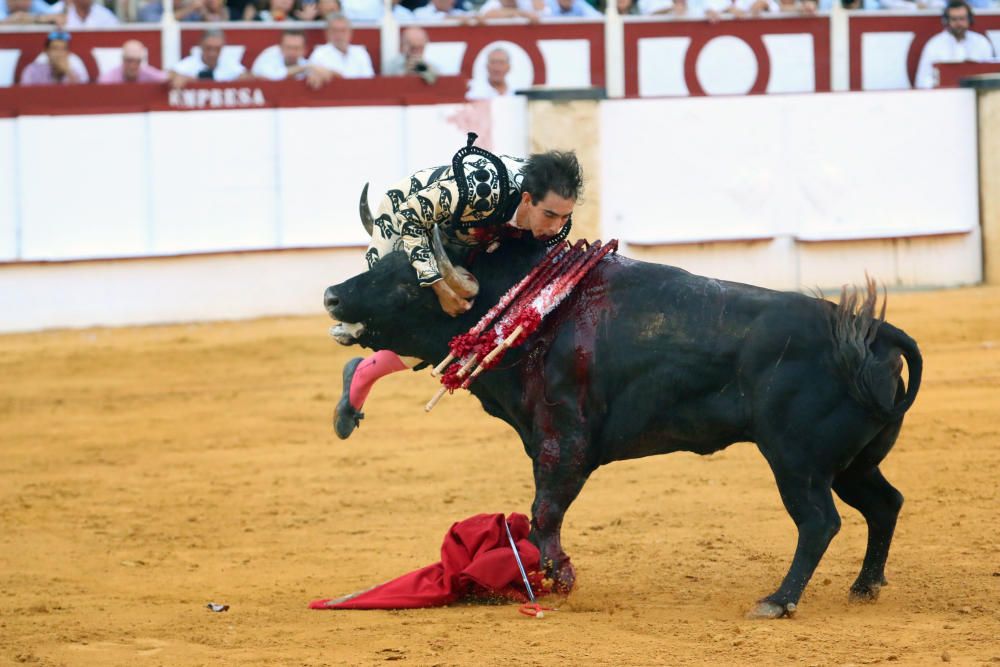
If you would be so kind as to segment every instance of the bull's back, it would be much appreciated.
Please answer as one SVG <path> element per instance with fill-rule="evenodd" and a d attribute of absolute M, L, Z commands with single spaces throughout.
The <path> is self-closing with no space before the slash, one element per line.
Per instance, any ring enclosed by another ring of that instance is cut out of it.
<path fill-rule="evenodd" d="M 582 285 L 568 306 L 572 309 L 573 333 L 563 333 L 563 343 L 552 351 L 563 358 L 554 363 L 578 363 L 580 344 L 587 340 L 586 331 L 596 312 L 603 313 L 594 326 L 593 377 L 597 379 L 588 392 L 590 418 L 603 422 L 596 427 L 606 461 L 684 449 L 704 454 L 751 437 L 751 403 L 756 376 L 782 354 L 815 356 L 815 346 L 829 328 L 829 310 L 823 302 L 804 296 L 702 277 L 671 267 L 617 257 L 603 264 Z"/>
<path fill-rule="evenodd" d="M 725 383 L 737 370 L 748 343 L 762 337 L 778 337 L 786 330 L 796 330 L 798 336 L 812 338 L 824 331 L 829 321 L 820 302 L 805 296 L 703 277 L 674 267 L 639 262 L 625 258 L 617 258 L 601 267 L 600 273 L 582 286 L 589 291 L 605 290 L 604 328 L 600 337 L 601 351 L 617 360 L 616 366 L 631 375 L 652 363 L 673 370 L 678 381 L 693 389 L 708 388 L 719 382 Z M 814 320 L 805 325 L 794 320 Z M 582 315 L 578 304 L 576 318 Z"/>

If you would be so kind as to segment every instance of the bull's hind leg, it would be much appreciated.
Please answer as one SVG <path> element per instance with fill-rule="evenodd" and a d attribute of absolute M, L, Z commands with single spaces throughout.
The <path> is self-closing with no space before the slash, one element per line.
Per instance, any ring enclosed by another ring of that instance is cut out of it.
<path fill-rule="evenodd" d="M 860 601 L 874 601 L 878 597 L 881 586 L 886 584 L 884 571 L 898 515 L 903 503 L 903 496 L 883 476 L 877 466 L 861 470 L 849 469 L 835 479 L 834 488 L 842 500 L 861 512 L 868 525 L 868 544 L 861 571 L 850 589 L 852 599 Z"/>
<path fill-rule="evenodd" d="M 833 488 L 842 500 L 859 511 L 864 517 L 868 525 L 868 543 L 861 571 L 851 588 L 851 598 L 858 601 L 874 601 L 878 597 L 881 586 L 886 584 L 884 571 L 898 515 L 903 503 L 903 495 L 886 480 L 877 466 L 891 448 L 897 437 L 902 421 L 885 427 L 846 470 L 835 478 Z"/>
<path fill-rule="evenodd" d="M 828 546 L 840 527 L 840 519 L 832 498 L 830 479 L 811 471 L 771 463 L 782 500 L 798 529 L 798 540 L 791 567 L 777 591 L 760 601 L 749 616 L 759 618 L 778 618 L 792 613 Z"/>

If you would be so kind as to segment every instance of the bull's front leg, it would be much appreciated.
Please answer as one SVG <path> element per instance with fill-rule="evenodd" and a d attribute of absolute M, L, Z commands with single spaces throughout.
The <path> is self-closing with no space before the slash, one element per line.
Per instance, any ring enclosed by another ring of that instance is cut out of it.
<path fill-rule="evenodd" d="M 563 519 L 570 505 L 579 493 L 593 468 L 587 462 L 588 441 L 578 434 L 568 437 L 551 434 L 543 436 L 533 458 L 533 467 L 536 491 L 532 509 L 530 540 L 539 548 L 542 567 L 548 577 L 552 579 L 557 592 L 568 593 L 574 584 L 575 574 L 568 557 L 562 548 L 560 535 Z"/>

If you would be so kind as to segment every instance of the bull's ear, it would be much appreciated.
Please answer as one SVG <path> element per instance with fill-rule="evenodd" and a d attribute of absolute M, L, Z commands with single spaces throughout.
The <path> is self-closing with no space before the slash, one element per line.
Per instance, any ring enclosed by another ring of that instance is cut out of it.
<path fill-rule="evenodd" d="M 361 221 L 369 237 L 373 235 L 373 217 L 369 207 L 368 198 L 368 191 L 369 183 L 366 182 L 360 197 L 359 209 Z"/>
<path fill-rule="evenodd" d="M 431 232 L 431 241 L 432 251 L 437 262 L 439 271 L 444 281 L 462 298 L 471 299 L 477 295 L 479 288 L 478 283 L 473 275 L 462 267 L 457 268 L 453 265 L 444 248 L 439 227 L 434 225 Z"/>

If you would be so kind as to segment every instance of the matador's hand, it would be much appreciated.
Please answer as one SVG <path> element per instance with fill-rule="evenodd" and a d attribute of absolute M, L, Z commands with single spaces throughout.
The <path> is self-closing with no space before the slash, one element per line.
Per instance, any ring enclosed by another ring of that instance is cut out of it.
<path fill-rule="evenodd" d="M 443 280 L 439 280 L 431 285 L 438 298 L 440 304 L 443 310 L 451 316 L 454 317 L 465 313 L 472 308 L 472 302 L 463 298 L 453 291 L 451 287 Z"/>

